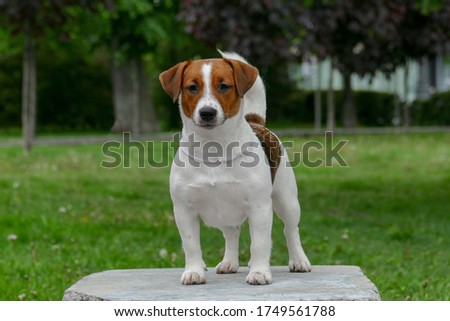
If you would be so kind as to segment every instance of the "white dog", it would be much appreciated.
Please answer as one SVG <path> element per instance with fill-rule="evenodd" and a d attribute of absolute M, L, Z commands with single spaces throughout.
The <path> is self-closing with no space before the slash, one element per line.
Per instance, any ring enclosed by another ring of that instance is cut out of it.
<path fill-rule="evenodd" d="M 249 273 L 246 279 L 249 284 L 270 284 L 272 280 L 270 263 L 273 210 L 282 219 L 289 253 L 289 267 L 291 272 L 307 272 L 311 270 L 311 265 L 301 246 L 299 231 L 300 211 L 294 174 L 281 144 L 274 134 L 264 127 L 266 107 L 265 88 L 256 68 L 250 65 L 236 53 L 221 53 L 224 59 L 209 59 L 182 62 L 162 73 L 160 79 L 163 89 L 179 104 L 183 127 L 179 150 L 172 166 L 170 177 L 170 189 L 174 207 L 175 220 L 181 236 L 185 255 L 185 270 L 181 279 L 184 285 L 205 283 L 205 264 L 203 260 L 200 242 L 200 217 L 207 225 L 221 229 L 226 242 L 224 258 L 216 267 L 216 273 L 236 273 L 239 267 L 238 249 L 241 224 L 248 218 L 251 238 L 251 258 L 249 264 Z"/>

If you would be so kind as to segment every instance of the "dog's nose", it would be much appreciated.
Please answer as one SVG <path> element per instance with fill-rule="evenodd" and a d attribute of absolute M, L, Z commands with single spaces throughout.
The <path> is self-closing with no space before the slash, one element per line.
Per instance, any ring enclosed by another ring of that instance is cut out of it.
<path fill-rule="evenodd" d="M 208 122 L 213 120 L 216 117 L 217 111 L 216 109 L 209 107 L 202 107 L 199 112 L 200 118 L 204 121 Z"/>

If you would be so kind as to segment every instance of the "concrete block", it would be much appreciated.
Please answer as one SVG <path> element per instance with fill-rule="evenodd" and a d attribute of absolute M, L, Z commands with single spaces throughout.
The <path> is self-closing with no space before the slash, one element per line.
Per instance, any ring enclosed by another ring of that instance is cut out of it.
<path fill-rule="evenodd" d="M 236 274 L 216 274 L 214 268 L 209 268 L 206 275 L 207 283 L 202 285 L 196 285 L 186 286 L 181 284 L 180 280 L 183 269 L 179 268 L 161 269 L 147 269 L 111 270 L 89 275 L 79 281 L 66 290 L 63 299 L 69 301 L 81 301 L 112 300 L 117 301 L 134 300 L 157 301 L 206 301 L 210 300 L 221 301 L 229 300 L 238 301 L 254 300 L 261 301 L 303 301 L 342 300 L 381 300 L 376 287 L 363 273 L 358 266 L 313 266 L 311 273 L 290 273 L 285 266 L 272 267 L 273 281 L 272 285 L 259 286 L 249 285 L 244 281 L 249 269 L 241 267 Z"/>

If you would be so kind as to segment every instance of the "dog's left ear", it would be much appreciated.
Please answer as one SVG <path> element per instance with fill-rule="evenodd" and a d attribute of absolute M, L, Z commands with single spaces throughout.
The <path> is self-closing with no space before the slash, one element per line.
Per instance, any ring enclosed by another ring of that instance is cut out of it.
<path fill-rule="evenodd" d="M 191 61 L 186 61 L 180 63 L 169 69 L 161 73 L 159 77 L 161 84 L 164 89 L 172 98 L 174 103 L 176 102 L 179 96 L 181 89 L 182 79 L 185 69 L 190 62 Z"/>
<path fill-rule="evenodd" d="M 233 70 L 235 82 L 239 97 L 243 98 L 244 94 L 252 87 L 257 78 L 258 74 L 258 69 L 250 65 L 237 60 L 229 59 L 223 59 L 229 64 L 230 64 Z"/>

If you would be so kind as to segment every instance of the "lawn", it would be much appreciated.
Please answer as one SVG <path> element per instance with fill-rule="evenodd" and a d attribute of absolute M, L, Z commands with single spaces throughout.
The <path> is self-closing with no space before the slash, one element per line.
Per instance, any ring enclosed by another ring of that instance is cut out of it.
<path fill-rule="evenodd" d="M 38 147 L 28 156 L 24 156 L 20 147 L 0 147 L 0 300 L 61 300 L 64 289 L 85 275 L 107 269 L 183 267 L 183 256 L 179 236 L 174 222 L 168 184 L 169 168 L 139 167 L 135 149 L 130 168 L 101 168 L 100 163 L 105 160 L 100 145 Z M 349 139 L 341 153 L 349 167 L 338 166 L 311 168 L 302 165 L 295 167 L 302 207 L 302 232 L 304 247 L 313 265 L 359 265 L 378 288 L 383 300 L 450 300 L 450 280 L 448 276 L 450 261 L 450 133 L 429 134 L 334 137 L 335 143 L 340 139 Z M 202 234 L 204 259 L 208 266 L 219 263 L 224 247 L 220 231 L 203 227 Z M 274 220 L 272 265 L 287 265 L 287 253 L 280 220 Z M 241 265 L 245 265 L 249 257 L 249 233 L 244 227 L 241 239 Z M 298 152 L 307 140 L 325 141 L 323 137 L 292 139 L 294 146 L 289 153 Z M 161 144 L 156 143 L 155 159 L 160 159 Z M 324 156 L 318 152 L 310 155 L 314 158 Z"/>

